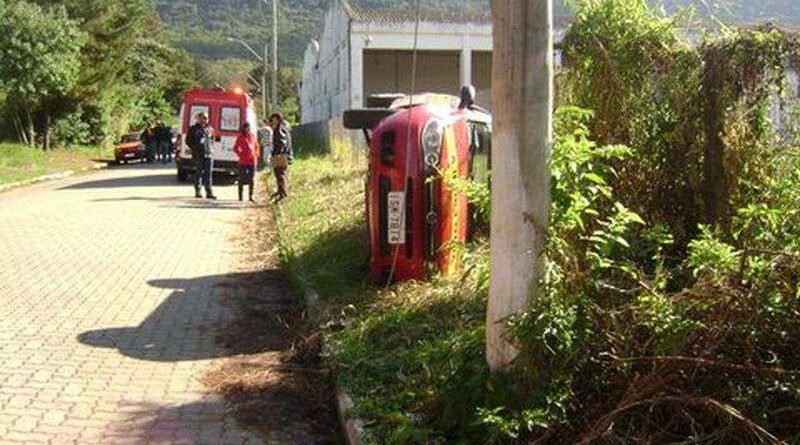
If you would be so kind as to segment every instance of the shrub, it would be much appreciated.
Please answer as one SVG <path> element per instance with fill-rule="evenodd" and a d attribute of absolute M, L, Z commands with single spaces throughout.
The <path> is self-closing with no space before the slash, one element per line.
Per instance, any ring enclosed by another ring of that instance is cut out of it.
<path fill-rule="evenodd" d="M 81 111 L 79 110 L 55 122 L 52 128 L 52 142 L 55 147 L 65 148 L 74 146 L 89 145 L 92 141 L 92 135 L 90 125 L 83 119 Z"/>

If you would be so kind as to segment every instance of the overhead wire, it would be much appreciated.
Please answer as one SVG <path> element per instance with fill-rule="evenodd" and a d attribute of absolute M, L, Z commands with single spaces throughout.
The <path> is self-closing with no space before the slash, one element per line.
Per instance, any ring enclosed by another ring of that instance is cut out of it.
<path fill-rule="evenodd" d="M 413 178 L 409 177 L 410 163 L 410 155 L 412 147 L 411 140 L 411 127 L 413 111 L 413 103 L 416 92 L 416 85 L 418 54 L 420 26 L 422 21 L 421 12 L 421 0 L 416 0 L 415 11 L 415 18 L 414 35 L 412 55 L 412 63 L 410 89 L 407 118 L 405 145 L 404 195 L 403 204 L 401 207 L 400 220 L 404 222 L 402 231 L 406 231 L 406 210 L 408 206 L 407 200 L 409 195 L 410 184 L 413 184 Z M 401 247 L 400 243 L 394 246 L 394 251 L 391 269 L 387 279 L 386 287 L 390 286 L 394 280 Z M 405 242 L 410 242 L 406 238 Z"/>

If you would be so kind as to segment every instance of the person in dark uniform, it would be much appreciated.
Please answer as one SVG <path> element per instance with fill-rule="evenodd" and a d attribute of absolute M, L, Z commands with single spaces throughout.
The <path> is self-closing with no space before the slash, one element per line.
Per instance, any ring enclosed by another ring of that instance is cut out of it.
<path fill-rule="evenodd" d="M 163 122 L 159 122 L 156 128 L 156 135 L 158 148 L 158 152 L 161 162 L 165 164 L 172 161 L 172 131 L 170 127 L 166 126 Z"/>
<path fill-rule="evenodd" d="M 288 166 L 292 158 L 291 136 L 289 126 L 284 120 L 282 114 L 278 113 L 271 114 L 270 121 L 273 131 L 271 159 L 270 159 L 277 185 L 277 191 L 272 195 L 273 199 L 277 202 L 282 200 L 288 196 Z"/>
<path fill-rule="evenodd" d="M 209 119 L 206 113 L 200 112 L 197 116 L 195 124 L 189 128 L 186 141 L 187 145 L 190 149 L 195 171 L 194 178 L 195 196 L 202 199 L 201 190 L 201 183 L 205 190 L 207 199 L 216 200 L 212 188 L 213 154 L 214 129 L 209 125 Z"/>
<path fill-rule="evenodd" d="M 157 141 L 156 136 L 153 127 L 148 126 L 142 133 L 140 138 L 145 148 L 145 161 L 148 163 L 154 163 Z"/>

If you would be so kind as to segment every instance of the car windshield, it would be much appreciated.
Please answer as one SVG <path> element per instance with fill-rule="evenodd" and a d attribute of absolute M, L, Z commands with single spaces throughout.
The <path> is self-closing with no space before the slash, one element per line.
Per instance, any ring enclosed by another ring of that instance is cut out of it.
<path fill-rule="evenodd" d="M 121 143 L 128 143 L 135 142 L 139 141 L 139 135 L 137 134 L 126 134 L 128 135 L 124 135 L 121 139 Z"/>

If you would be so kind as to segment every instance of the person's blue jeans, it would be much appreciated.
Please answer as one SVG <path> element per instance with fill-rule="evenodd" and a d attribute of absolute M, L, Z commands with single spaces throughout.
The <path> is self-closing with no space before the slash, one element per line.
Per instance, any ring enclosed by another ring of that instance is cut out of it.
<path fill-rule="evenodd" d="M 200 157 L 200 158 L 193 158 L 195 168 L 194 183 L 196 192 L 199 193 L 202 185 L 205 189 L 207 196 L 213 195 L 212 186 L 213 158 Z"/>

